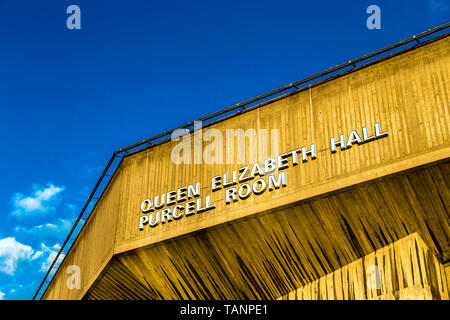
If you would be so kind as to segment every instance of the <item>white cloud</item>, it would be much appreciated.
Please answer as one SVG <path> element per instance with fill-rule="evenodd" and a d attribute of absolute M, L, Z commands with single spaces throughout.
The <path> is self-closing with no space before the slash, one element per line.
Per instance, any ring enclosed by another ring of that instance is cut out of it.
<path fill-rule="evenodd" d="M 104 168 L 103 166 L 92 167 L 84 166 L 84 169 L 87 175 L 97 174 L 101 172 Z"/>
<path fill-rule="evenodd" d="M 9 275 L 14 275 L 20 262 L 27 262 L 34 261 L 39 264 L 39 272 L 47 272 L 47 271 L 61 247 L 59 243 L 49 246 L 41 242 L 41 250 L 33 250 L 32 246 L 25 245 L 19 242 L 13 237 L 8 237 L 6 238 L 0 239 L 0 271 Z M 58 257 L 57 266 L 61 262 L 64 257 L 63 253 Z"/>
<path fill-rule="evenodd" d="M 24 234 L 36 236 L 46 237 L 51 236 L 62 236 L 67 235 L 73 224 L 75 220 L 71 219 L 64 219 L 60 218 L 52 223 L 47 223 L 34 226 L 30 228 L 21 227 L 17 225 L 14 230 L 19 233 Z"/>
<path fill-rule="evenodd" d="M 10 283 L 4 284 L 0 289 L 4 294 L 3 300 L 29 300 L 34 294 L 36 290 L 37 286 L 36 280 L 31 280 L 20 279 L 16 277 L 13 277 Z M 38 276 L 37 281 L 41 282 L 41 276 Z M 25 285 L 21 284 L 20 281 L 26 281 Z M 32 271 L 37 271 L 36 269 Z"/>
<path fill-rule="evenodd" d="M 77 213 L 77 212 L 79 209 L 79 207 L 75 205 L 69 203 L 65 203 L 65 211 L 69 212 L 70 213 Z"/>
<path fill-rule="evenodd" d="M 14 237 L 8 237 L 6 238 L 0 239 L 0 272 L 3 272 L 9 275 L 14 275 L 17 268 L 18 264 L 21 260 L 33 260 L 38 258 L 35 253 L 31 246 L 25 245 L 17 241 L 16 241 Z"/>
<path fill-rule="evenodd" d="M 61 247 L 58 243 L 54 245 L 51 247 L 46 246 L 43 242 L 41 245 L 42 251 L 39 251 L 47 254 L 47 258 L 41 263 L 40 272 L 47 272 L 58 252 Z M 57 262 L 54 264 L 57 266 L 61 263 L 64 257 L 64 256 L 63 252 L 58 258 Z"/>
<path fill-rule="evenodd" d="M 4 300 L 5 293 L 4 293 L 0 291 L 0 300 Z"/>
<path fill-rule="evenodd" d="M 37 213 L 43 213 L 54 210 L 53 202 L 57 200 L 58 194 L 64 190 L 64 187 L 57 187 L 50 183 L 48 183 L 46 187 L 40 187 L 34 186 L 35 190 L 31 196 L 26 196 L 20 193 L 17 193 L 13 195 L 12 199 L 14 210 L 11 214 L 15 216 L 22 216 L 29 215 Z"/>
<path fill-rule="evenodd" d="M 36 251 L 32 257 L 32 260 L 36 260 L 37 259 L 41 256 L 42 256 L 43 252 L 41 251 Z"/>

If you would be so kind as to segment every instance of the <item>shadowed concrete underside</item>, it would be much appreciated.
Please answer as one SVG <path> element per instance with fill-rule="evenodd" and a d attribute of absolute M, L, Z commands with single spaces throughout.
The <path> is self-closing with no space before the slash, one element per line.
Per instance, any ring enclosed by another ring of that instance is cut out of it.
<path fill-rule="evenodd" d="M 84 299 L 274 299 L 279 298 L 350 299 L 439 298 L 449 298 L 444 269 L 437 271 L 449 258 L 449 194 L 450 160 L 439 162 L 391 175 L 247 218 L 192 233 L 185 236 L 114 256 L 102 274 L 86 294 Z M 375 251 L 380 249 L 384 254 L 377 253 L 379 258 L 377 263 L 383 271 L 384 291 L 372 291 L 367 288 L 364 270 Z M 356 273 L 343 282 L 332 281 L 341 294 L 313 289 L 327 284 L 324 277 L 337 271 L 342 273 L 343 267 Z M 309 285 L 308 293 L 299 289 Z M 406 292 L 417 292 L 415 296 Z M 416 272 L 427 272 L 420 275 Z"/>

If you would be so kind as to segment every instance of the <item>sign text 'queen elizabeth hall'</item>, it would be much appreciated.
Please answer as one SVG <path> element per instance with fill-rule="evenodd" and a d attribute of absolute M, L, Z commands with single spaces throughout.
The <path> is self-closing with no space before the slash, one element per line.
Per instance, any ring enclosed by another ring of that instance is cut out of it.
<path fill-rule="evenodd" d="M 234 170 L 230 173 L 214 176 L 211 180 L 211 193 L 224 189 L 225 203 L 228 204 L 249 198 L 252 194 L 259 195 L 265 192 L 270 192 L 287 186 L 287 169 L 317 158 L 316 144 L 311 144 L 309 148 L 303 147 L 281 154 L 276 157 L 266 159 L 262 163 L 256 162 L 252 165 L 248 165 Z M 145 199 L 141 204 L 141 210 L 143 214 L 139 219 L 139 227 L 142 231 L 146 225 L 153 228 L 161 224 L 173 222 L 182 218 L 212 210 L 216 208 L 209 194 L 202 198 L 200 181 L 153 197 Z M 362 127 L 362 135 L 356 130 L 352 130 L 347 137 L 343 134 L 337 139 L 333 137 L 329 140 L 331 153 L 337 152 L 338 146 L 342 151 L 350 148 L 355 144 L 361 145 L 388 136 L 388 131 L 382 132 L 378 121 L 374 126 L 374 130 L 372 134 L 367 127 Z"/>

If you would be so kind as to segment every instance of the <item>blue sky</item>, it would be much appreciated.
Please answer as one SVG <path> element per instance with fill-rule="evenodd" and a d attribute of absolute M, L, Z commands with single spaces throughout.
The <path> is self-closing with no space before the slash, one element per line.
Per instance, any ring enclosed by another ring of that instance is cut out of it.
<path fill-rule="evenodd" d="M 113 151 L 189 121 L 331 67 L 447 22 L 450 15 L 448 0 L 335 1 L 241 1 L 154 1 L 42 0 L 38 1 L 0 0 L 0 133 L 3 149 L 0 163 L 0 299 L 30 299 L 43 277 L 47 266 L 58 249 Z M 381 7 L 381 30 L 367 30 L 366 25 L 366 9 L 371 3 Z M 66 26 L 66 7 L 76 3 L 81 9 L 81 30 L 68 30 Z"/>

